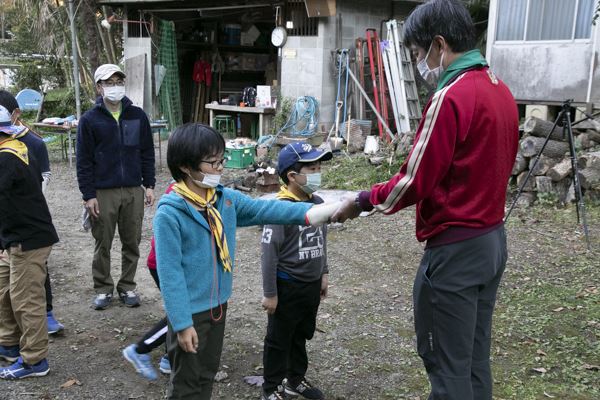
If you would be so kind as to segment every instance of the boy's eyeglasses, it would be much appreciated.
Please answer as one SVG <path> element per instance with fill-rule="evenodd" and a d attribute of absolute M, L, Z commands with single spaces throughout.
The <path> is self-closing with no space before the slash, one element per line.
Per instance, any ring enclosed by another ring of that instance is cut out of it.
<path fill-rule="evenodd" d="M 101 86 L 106 87 L 114 87 L 116 86 L 121 87 L 125 86 L 125 82 L 123 81 L 103 81 L 102 83 L 101 81 Z"/>
<path fill-rule="evenodd" d="M 213 169 L 217 169 L 220 167 L 225 167 L 226 164 L 228 159 L 227 158 L 223 158 L 223 159 L 212 161 L 208 161 L 202 160 L 199 162 L 210 164 Z"/>

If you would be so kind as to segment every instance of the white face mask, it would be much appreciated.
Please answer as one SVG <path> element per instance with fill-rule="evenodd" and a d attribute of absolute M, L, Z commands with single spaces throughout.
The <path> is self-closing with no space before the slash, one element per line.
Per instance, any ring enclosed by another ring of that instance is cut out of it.
<path fill-rule="evenodd" d="M 420 61 L 418 62 L 417 67 L 418 71 L 425 81 L 432 85 L 437 86 L 440 78 L 444 71 L 443 64 L 444 53 L 442 53 L 439 66 L 433 70 L 429 68 L 427 62 L 430 52 L 432 48 L 433 42 L 432 42 L 425 57 Z"/>
<path fill-rule="evenodd" d="M 194 184 L 201 188 L 214 188 L 218 186 L 220 182 L 221 176 L 220 174 L 213 174 L 201 173 L 205 176 L 204 177 L 202 181 L 198 180 L 195 180 L 188 172 L 188 176 L 190 177 Z"/>
<path fill-rule="evenodd" d="M 114 86 L 112 87 L 105 87 L 103 88 L 104 94 L 104 98 L 112 102 L 118 102 L 122 100 L 125 95 L 125 87 L 123 86 Z"/>
<path fill-rule="evenodd" d="M 321 173 L 313 173 L 309 174 L 297 174 L 300 175 L 304 175 L 306 178 L 306 184 L 301 186 L 302 190 L 307 194 L 309 195 L 315 192 L 320 189 L 321 185 Z"/>

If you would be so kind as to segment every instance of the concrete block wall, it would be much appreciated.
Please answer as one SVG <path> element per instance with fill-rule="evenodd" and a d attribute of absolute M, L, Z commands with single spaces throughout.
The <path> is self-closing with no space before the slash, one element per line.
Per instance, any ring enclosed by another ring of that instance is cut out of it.
<path fill-rule="evenodd" d="M 281 69 L 281 95 L 295 98 L 306 95 L 314 96 L 320 103 L 320 124 L 323 130 L 328 131 L 334 121 L 335 103 L 337 88 L 337 77 L 332 66 L 332 53 L 336 48 L 337 38 L 336 17 L 320 18 L 318 37 L 289 37 L 283 49 L 283 55 Z M 355 39 L 359 37 L 365 37 L 365 32 L 367 28 L 379 29 L 382 20 L 386 20 L 391 17 L 392 9 L 392 0 L 371 0 L 367 2 L 359 0 L 337 0 L 337 13 L 341 15 L 342 30 L 341 46 L 348 48 L 354 47 Z M 291 57 L 290 51 L 295 53 L 295 57 Z"/>

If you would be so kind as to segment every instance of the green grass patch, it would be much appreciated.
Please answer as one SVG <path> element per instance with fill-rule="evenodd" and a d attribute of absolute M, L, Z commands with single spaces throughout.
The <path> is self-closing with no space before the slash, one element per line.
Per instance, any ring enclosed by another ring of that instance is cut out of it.
<path fill-rule="evenodd" d="M 492 355 L 494 359 L 495 396 L 499 399 L 542 399 L 546 398 L 569 399 L 600 399 L 600 373 L 597 368 L 600 364 L 600 280 L 600 269 L 593 255 L 572 258 L 568 264 L 572 279 L 568 282 L 547 279 L 546 271 L 535 271 L 535 267 L 526 267 L 530 279 L 516 283 L 510 282 L 511 288 L 502 288 L 494 320 Z M 547 268 L 562 268 L 553 265 Z"/>
<path fill-rule="evenodd" d="M 331 161 L 323 163 L 323 186 L 327 189 L 350 190 L 361 190 L 369 189 L 373 184 L 386 181 L 399 171 L 404 159 L 400 157 L 395 156 L 391 164 L 389 162 L 389 155 L 387 155 L 385 161 L 380 165 L 373 165 L 369 163 L 369 158 L 363 155 L 348 156 L 342 153 Z"/>

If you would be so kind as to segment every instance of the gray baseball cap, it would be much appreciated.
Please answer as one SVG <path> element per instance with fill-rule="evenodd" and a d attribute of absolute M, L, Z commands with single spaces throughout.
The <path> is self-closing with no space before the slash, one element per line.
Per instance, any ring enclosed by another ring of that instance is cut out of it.
<path fill-rule="evenodd" d="M 103 64 L 97 68 L 94 74 L 94 80 L 96 84 L 100 81 L 109 79 L 114 73 L 121 75 L 122 78 L 125 78 L 126 76 L 120 68 L 120 67 L 114 64 Z"/>

